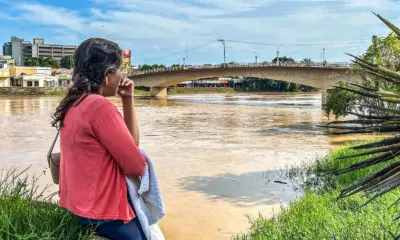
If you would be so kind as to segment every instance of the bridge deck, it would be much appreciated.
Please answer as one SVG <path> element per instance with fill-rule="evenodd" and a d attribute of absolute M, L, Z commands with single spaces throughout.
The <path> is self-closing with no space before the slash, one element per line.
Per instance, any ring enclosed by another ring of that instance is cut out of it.
<path fill-rule="evenodd" d="M 275 63 L 258 63 L 260 64 L 252 63 L 246 64 L 226 64 L 210 65 L 212 64 L 206 65 L 188 65 L 177 67 L 173 67 L 159 68 L 150 70 L 140 71 L 135 70 L 129 73 L 128 76 L 146 75 L 150 75 L 155 73 L 172 72 L 178 72 L 195 70 L 210 69 L 215 69 L 238 68 L 261 68 L 259 67 L 268 68 L 316 68 L 339 69 L 350 69 L 350 64 L 346 63 L 329 63 L 325 64 L 319 63 L 312 64 L 296 63 L 280 63 L 279 66 Z"/>

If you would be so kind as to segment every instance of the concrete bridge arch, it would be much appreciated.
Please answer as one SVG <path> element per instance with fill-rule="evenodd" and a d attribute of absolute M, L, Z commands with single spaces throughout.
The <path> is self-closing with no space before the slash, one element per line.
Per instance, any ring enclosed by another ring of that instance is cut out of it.
<path fill-rule="evenodd" d="M 132 74 L 129 78 L 135 80 L 135 86 L 151 88 L 152 96 L 160 98 L 166 98 L 166 88 L 184 81 L 206 78 L 232 76 L 263 78 L 283 81 L 305 85 L 321 89 L 323 97 L 323 105 L 326 97 L 326 91 L 338 82 L 342 80 L 356 77 L 359 78 L 359 75 L 352 75 L 349 70 L 349 67 L 325 66 L 324 67 L 320 66 L 315 67 L 313 66 L 291 66 L 287 67 L 283 66 L 252 66 L 250 67 L 235 66 L 231 67 L 201 68 L 194 68 L 175 70 L 162 70 L 143 73 Z"/>

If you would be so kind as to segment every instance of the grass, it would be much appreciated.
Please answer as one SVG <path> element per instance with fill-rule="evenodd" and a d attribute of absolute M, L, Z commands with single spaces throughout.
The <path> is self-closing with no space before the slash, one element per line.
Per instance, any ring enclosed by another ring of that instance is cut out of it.
<path fill-rule="evenodd" d="M 291 239 L 297 240 L 306 239 L 374 239 L 400 239 L 400 223 L 392 220 L 400 215 L 400 205 L 390 206 L 400 197 L 400 190 L 396 190 L 372 202 L 364 207 L 360 207 L 368 200 L 360 194 L 352 197 L 336 200 L 342 188 L 363 177 L 382 166 L 375 166 L 353 173 L 349 173 L 337 176 L 316 177 L 321 173 L 333 169 L 339 169 L 366 158 L 360 158 L 337 160 L 335 158 L 361 151 L 350 150 L 348 146 L 333 152 L 326 157 L 310 165 L 305 165 L 299 168 L 293 168 L 288 171 L 288 177 L 292 179 L 301 179 L 305 180 L 304 189 L 304 195 L 290 204 L 282 208 L 280 213 L 271 218 L 266 218 L 260 215 L 257 219 L 249 219 L 251 226 L 249 232 L 235 237 L 236 240 L 253 240 L 266 239 L 270 240 Z"/>
<path fill-rule="evenodd" d="M 8 171 L 2 171 L 0 177 L 0 239 L 7 240 L 22 239 L 20 240 L 53 239 L 64 239 L 68 240 L 87 239 L 93 236 L 92 230 L 82 228 L 76 221 L 73 215 L 60 207 L 51 201 L 52 195 L 45 197 L 43 195 L 46 189 L 39 190 L 40 188 L 37 184 L 37 178 L 28 176 L 26 170 L 20 171 L 14 168 Z"/>
<path fill-rule="evenodd" d="M 134 91 L 134 95 L 137 96 L 150 96 L 150 92 L 145 90 L 140 89 L 136 89 L 135 87 Z"/>

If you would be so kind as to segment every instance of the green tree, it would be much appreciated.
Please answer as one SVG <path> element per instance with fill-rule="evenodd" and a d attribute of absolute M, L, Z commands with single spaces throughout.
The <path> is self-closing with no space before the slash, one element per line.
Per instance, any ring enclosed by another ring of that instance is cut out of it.
<path fill-rule="evenodd" d="M 290 83 L 289 90 L 291 92 L 300 92 L 300 88 L 298 84 L 294 83 Z"/>
<path fill-rule="evenodd" d="M 142 64 L 144 65 L 139 65 L 138 68 L 138 70 L 142 71 L 151 70 L 154 68 L 152 66 L 147 64 Z"/>
<path fill-rule="evenodd" d="M 45 65 L 45 58 L 41 57 L 38 58 L 39 66 L 44 67 Z"/>
<path fill-rule="evenodd" d="M 284 62 L 295 63 L 295 60 L 293 58 L 284 56 L 283 57 L 279 57 L 279 62 Z M 278 62 L 277 61 L 277 57 L 276 57 L 271 61 L 274 63 Z"/>
<path fill-rule="evenodd" d="M 59 64 L 55 59 L 51 58 L 35 57 L 31 57 L 26 60 L 24 65 L 27 66 L 45 67 L 58 68 L 59 66 Z"/>
<path fill-rule="evenodd" d="M 36 57 L 32 57 L 27 59 L 26 59 L 24 63 L 25 66 L 38 66 L 36 67 L 40 66 L 39 59 Z"/>
<path fill-rule="evenodd" d="M 386 37 L 382 37 L 372 36 L 372 43 L 364 54 L 361 56 L 362 60 L 373 63 L 391 70 L 395 71 L 400 69 L 400 44 L 395 33 L 391 33 Z M 327 98 L 327 102 L 325 110 L 327 114 L 333 113 L 336 117 L 345 116 L 354 111 L 363 112 L 367 109 L 363 106 L 389 107 L 390 108 L 397 107 L 393 104 L 387 104 L 361 95 L 344 93 L 346 91 L 338 89 L 329 93 Z M 394 82 L 383 81 L 379 76 L 363 74 L 364 75 L 361 81 L 357 82 L 350 80 L 338 83 L 339 87 L 361 86 L 365 89 L 380 89 L 397 92 L 400 90 L 398 85 L 392 83 Z M 358 65 L 353 65 L 352 67 L 354 71 L 360 71 L 362 68 Z M 342 101 L 344 96 L 345 96 L 346 101 Z"/>
<path fill-rule="evenodd" d="M 63 68 L 71 69 L 73 65 L 72 62 L 72 55 L 65 55 L 67 56 L 63 56 L 60 61 L 60 67 Z"/>
<path fill-rule="evenodd" d="M 44 59 L 42 67 L 48 67 L 55 68 L 59 68 L 59 64 L 58 61 L 54 60 L 56 59 L 51 58 L 47 58 L 45 59 Z"/>
<path fill-rule="evenodd" d="M 300 63 L 310 65 L 314 64 L 313 63 L 313 61 L 309 58 L 304 58 L 303 61 L 302 59 Z"/>

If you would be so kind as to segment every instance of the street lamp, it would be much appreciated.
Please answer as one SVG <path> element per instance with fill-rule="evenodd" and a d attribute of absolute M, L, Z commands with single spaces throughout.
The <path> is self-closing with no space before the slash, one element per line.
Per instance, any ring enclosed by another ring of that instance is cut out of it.
<path fill-rule="evenodd" d="M 186 58 L 184 56 L 183 61 L 183 69 L 185 69 L 185 62 Z"/>
<path fill-rule="evenodd" d="M 218 41 L 222 43 L 224 48 L 224 68 L 226 65 L 226 51 L 225 44 L 225 40 L 221 39 L 218 39 Z"/>
<path fill-rule="evenodd" d="M 255 54 L 255 64 L 257 64 L 258 57 L 256 52 L 252 52 Z"/>
<path fill-rule="evenodd" d="M 280 45 L 277 46 L 277 66 L 279 66 L 279 49 L 282 45 L 283 46 L 283 45 L 284 44 Z"/>

